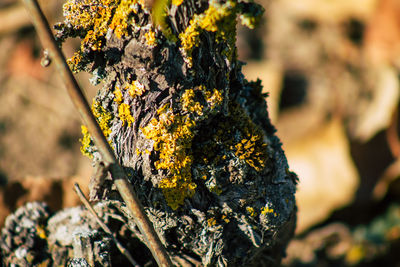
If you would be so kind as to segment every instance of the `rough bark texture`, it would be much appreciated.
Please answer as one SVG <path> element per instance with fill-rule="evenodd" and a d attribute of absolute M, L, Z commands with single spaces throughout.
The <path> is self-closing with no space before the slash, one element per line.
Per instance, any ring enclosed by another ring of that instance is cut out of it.
<path fill-rule="evenodd" d="M 295 192 L 296 176 L 289 171 L 286 159 L 269 119 L 260 81 L 248 82 L 241 73 L 241 65 L 236 56 L 236 17 L 240 18 L 245 25 L 253 28 L 262 13 L 262 8 L 252 2 L 236 1 L 199 1 L 187 0 L 168 3 L 159 0 L 154 3 L 151 14 L 149 2 L 101 0 L 69 0 L 64 7 L 65 21 L 57 26 L 59 41 L 78 36 L 83 39 L 81 49 L 70 60 L 71 67 L 76 71 L 84 70 L 93 73 L 93 82 L 104 82 L 93 102 L 93 111 L 120 162 L 125 168 L 149 217 L 174 260 L 194 264 L 199 261 L 205 266 L 248 266 L 253 265 L 278 266 L 288 241 L 292 237 L 295 225 Z M 85 127 L 83 127 L 82 152 L 97 162 L 102 160 Z M 59 247 L 49 246 L 49 253 L 73 248 L 72 243 L 55 242 Z M 92 194 L 108 199 L 115 198 L 111 187 L 103 184 L 105 191 Z M 56 229 L 50 219 L 47 229 L 50 233 L 48 244 L 54 244 L 50 237 Z M 132 234 L 141 238 L 132 226 Z M 82 218 L 89 216 L 79 212 Z"/>

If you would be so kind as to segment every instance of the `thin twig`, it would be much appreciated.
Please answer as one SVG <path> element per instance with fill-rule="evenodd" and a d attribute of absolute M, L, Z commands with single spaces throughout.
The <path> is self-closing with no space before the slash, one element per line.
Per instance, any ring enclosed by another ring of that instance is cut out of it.
<path fill-rule="evenodd" d="M 73 103 L 79 112 L 92 137 L 97 148 L 101 154 L 104 162 L 110 171 L 114 182 L 121 196 L 125 202 L 134 219 L 136 224 L 146 240 L 147 244 L 159 266 L 173 266 L 171 261 L 166 251 L 146 214 L 135 193 L 131 184 L 130 184 L 124 171 L 117 161 L 112 150 L 102 132 L 86 100 L 82 91 L 74 77 L 69 67 L 61 50 L 58 46 L 54 38 L 47 20 L 39 6 L 37 0 L 23 0 L 26 6 L 44 47 L 50 51 L 50 54 L 56 65 Z"/>
<path fill-rule="evenodd" d="M 104 231 L 106 233 L 111 236 L 117 247 L 123 255 L 125 255 L 131 264 L 136 267 L 140 267 L 140 266 L 133 258 L 127 249 L 117 240 L 115 236 L 105 223 L 103 222 L 91 205 L 80 188 L 78 183 L 74 183 L 74 188 L 77 194 L 81 201 L 84 205 L 95 218 L 98 223 L 100 226 Z"/>

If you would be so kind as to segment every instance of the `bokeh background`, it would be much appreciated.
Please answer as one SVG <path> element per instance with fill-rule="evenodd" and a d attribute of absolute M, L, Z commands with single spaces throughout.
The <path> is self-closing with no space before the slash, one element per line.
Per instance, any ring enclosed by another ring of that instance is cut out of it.
<path fill-rule="evenodd" d="M 298 209 L 297 235 L 289 245 L 283 265 L 291 266 L 400 266 L 400 119 L 398 114 L 400 94 L 400 0 L 258 0 L 265 8 L 264 20 L 258 29 L 252 31 L 240 26 L 238 32 L 239 57 L 245 63 L 243 70 L 248 80 L 261 79 L 267 98 L 270 117 L 283 144 L 291 170 L 298 174 L 299 182 L 297 195 Z M 47 201 L 53 210 L 80 204 L 72 189 L 72 184 L 77 180 L 85 189 L 91 174 L 91 163 L 79 152 L 80 120 L 71 103 L 54 66 L 41 68 L 42 48 L 30 23 L 30 18 L 19 0 L 0 0 L 0 228 L 8 214 L 28 201 Z M 62 0 L 40 1 L 51 24 L 62 20 Z M 89 75 L 81 73 L 76 76 L 90 100 L 98 90 L 88 82 Z M 70 57 L 79 44 L 79 40 L 69 40 L 64 47 L 65 54 Z"/>

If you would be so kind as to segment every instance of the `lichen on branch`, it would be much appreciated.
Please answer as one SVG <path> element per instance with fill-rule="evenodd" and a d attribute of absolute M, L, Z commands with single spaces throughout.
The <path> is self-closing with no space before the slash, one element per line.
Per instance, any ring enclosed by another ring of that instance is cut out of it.
<path fill-rule="evenodd" d="M 295 176 L 288 171 L 287 163 L 274 129 L 269 120 L 260 82 L 248 82 L 241 72 L 241 62 L 237 61 L 236 40 L 237 21 L 253 29 L 260 21 L 263 11 L 262 7 L 252 1 L 232 0 L 211 0 L 155 1 L 152 8 L 149 1 L 119 0 L 69 0 L 64 6 L 65 21 L 56 25 L 57 39 L 61 43 L 68 38 L 81 37 L 81 47 L 68 62 L 74 71 L 84 70 L 93 74 L 92 81 L 104 83 L 93 101 L 93 111 L 117 158 L 129 173 L 148 214 L 166 243 L 170 253 L 177 256 L 191 255 L 201 260 L 204 265 L 241 266 L 256 262 L 260 257 L 285 246 L 293 231 L 295 218 Z M 96 161 L 101 160 L 87 130 L 83 126 L 82 152 Z M 280 235 L 281 231 L 288 232 L 278 241 L 272 238 Z M 278 252 L 273 255 L 277 264 L 282 254 Z"/>

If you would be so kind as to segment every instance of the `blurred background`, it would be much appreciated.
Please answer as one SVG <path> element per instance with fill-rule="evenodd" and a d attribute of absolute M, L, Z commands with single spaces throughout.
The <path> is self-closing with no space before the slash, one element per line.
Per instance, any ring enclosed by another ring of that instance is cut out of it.
<path fill-rule="evenodd" d="M 237 41 L 240 59 L 247 63 L 243 68 L 247 80 L 261 79 L 267 98 L 269 113 L 288 158 L 290 169 L 298 174 L 299 180 L 297 196 L 298 210 L 297 235 L 289 245 L 283 264 L 289 266 L 400 266 L 400 171 L 400 121 L 398 112 L 400 95 L 400 0 L 258 0 L 265 8 L 264 20 L 258 29 L 250 31 L 239 25 Z M 28 201 L 39 200 L 47 201 L 53 210 L 80 204 L 71 187 L 76 180 L 85 188 L 91 174 L 91 162 L 79 152 L 80 121 L 53 65 L 47 68 L 41 67 L 42 49 L 23 6 L 17 0 L 0 0 L 0 228 L 9 213 Z M 62 20 L 62 0 L 40 1 L 51 24 Z M 89 75 L 82 73 L 76 76 L 90 100 L 98 89 L 88 83 Z M 70 57 L 79 44 L 78 40 L 69 40 L 64 47 L 65 54 Z"/>

